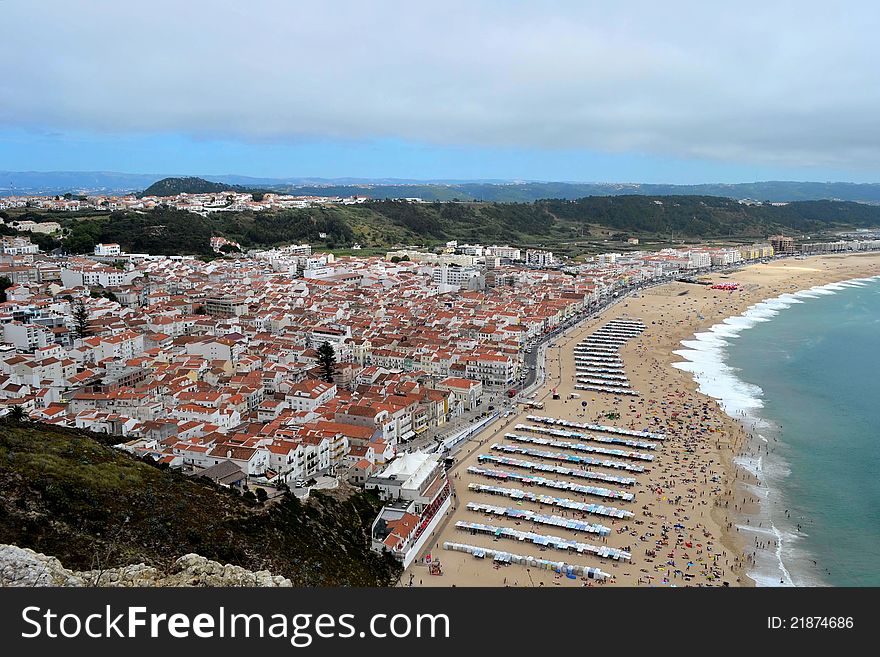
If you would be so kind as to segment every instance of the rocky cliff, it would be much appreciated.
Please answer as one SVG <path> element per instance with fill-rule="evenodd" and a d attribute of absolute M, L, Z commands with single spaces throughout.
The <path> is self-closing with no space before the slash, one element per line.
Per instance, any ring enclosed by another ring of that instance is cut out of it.
<path fill-rule="evenodd" d="M 187 554 L 175 560 L 167 571 L 161 571 L 154 567 L 143 564 L 130 565 L 125 567 L 86 571 L 71 571 L 64 567 L 58 559 L 24 548 L 3 544 L 0 548 L 0 586 L 25 587 L 47 586 L 70 587 L 87 587 L 91 586 L 112 587 L 177 587 L 196 586 L 217 587 L 240 586 L 271 587 L 292 587 L 290 580 L 263 570 L 251 571 L 238 566 L 219 563 L 195 554 Z"/>

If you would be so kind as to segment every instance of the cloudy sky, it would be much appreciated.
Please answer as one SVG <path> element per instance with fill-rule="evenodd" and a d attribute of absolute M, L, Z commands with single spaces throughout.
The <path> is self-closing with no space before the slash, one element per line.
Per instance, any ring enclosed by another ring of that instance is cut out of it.
<path fill-rule="evenodd" d="M 0 0 L 0 170 L 83 170 L 272 176 L 368 177 L 681 182 L 745 181 L 763 179 L 880 181 L 880 9 L 875 2 L 778 2 L 588 1 L 298 2 L 294 0 Z"/>

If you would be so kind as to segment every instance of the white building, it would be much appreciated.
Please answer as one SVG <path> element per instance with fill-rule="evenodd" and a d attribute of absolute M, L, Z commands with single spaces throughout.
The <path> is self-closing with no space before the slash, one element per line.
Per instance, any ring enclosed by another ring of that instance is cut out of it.
<path fill-rule="evenodd" d="M 18 349 L 24 351 L 29 351 L 49 345 L 52 341 L 51 336 L 47 330 L 40 326 L 32 324 L 25 324 L 17 322 L 12 322 L 3 325 L 2 329 L 3 333 L 3 342 L 14 345 Z"/>
<path fill-rule="evenodd" d="M 543 267 L 552 266 L 555 262 L 553 253 L 549 251 L 537 250 L 526 250 L 526 264 L 535 267 Z"/>
<path fill-rule="evenodd" d="M 486 254 L 510 260 L 521 260 L 521 250 L 518 248 L 507 246 L 499 246 L 494 246 L 486 247 Z"/>
<path fill-rule="evenodd" d="M 475 245 L 468 244 L 464 244 L 457 247 L 457 251 L 465 255 L 469 255 L 478 257 L 482 256 L 484 252 L 484 248 L 482 245 L 474 244 Z"/>
<path fill-rule="evenodd" d="M 94 286 L 115 287 L 127 285 L 140 274 L 136 270 L 122 271 L 112 267 L 95 266 L 93 267 L 81 267 L 74 269 L 64 267 L 61 271 L 61 282 L 66 287 L 90 287 Z"/>
<path fill-rule="evenodd" d="M 0 241 L 0 247 L 3 255 L 11 255 L 13 256 L 39 253 L 39 249 L 38 245 L 32 243 L 28 238 L 22 237 L 3 237 Z"/>
<path fill-rule="evenodd" d="M 699 269 L 711 267 L 711 254 L 707 251 L 690 251 L 688 254 L 688 268 L 693 269 Z"/>
<path fill-rule="evenodd" d="M 481 381 L 485 386 L 496 387 L 506 387 L 514 383 L 516 371 L 515 363 L 510 357 L 497 354 L 485 354 L 469 358 L 466 363 L 466 372 L 467 378 Z"/>
<path fill-rule="evenodd" d="M 711 263 L 715 266 L 728 266 L 740 262 L 742 258 L 740 251 L 737 249 L 724 249 L 711 253 Z"/>
<path fill-rule="evenodd" d="M 446 285 L 462 287 L 467 287 L 470 281 L 480 276 L 480 270 L 475 268 L 442 265 L 433 269 L 433 282 L 439 285 Z"/>
<path fill-rule="evenodd" d="M 407 567 L 425 545 L 451 505 L 451 491 L 441 455 L 416 453 L 400 455 L 383 471 L 367 479 L 364 486 L 368 490 L 377 490 L 381 498 L 389 502 L 376 518 L 371 529 L 371 548 L 378 552 L 388 551 Z"/>
<path fill-rule="evenodd" d="M 106 244 L 97 244 L 94 248 L 94 255 L 99 256 L 117 256 L 121 254 L 121 248 L 119 244 L 111 243 Z"/>
<path fill-rule="evenodd" d="M 336 396 L 337 388 L 336 384 L 313 380 L 306 380 L 294 385 L 286 397 L 289 408 L 295 411 L 312 411 L 316 408 L 328 402 Z"/>

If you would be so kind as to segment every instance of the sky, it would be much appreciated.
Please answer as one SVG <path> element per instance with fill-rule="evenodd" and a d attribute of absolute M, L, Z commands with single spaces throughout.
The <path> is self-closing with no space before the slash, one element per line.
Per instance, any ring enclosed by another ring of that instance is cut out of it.
<path fill-rule="evenodd" d="M 490 1 L 396 2 L 227 0 L 0 0 L 0 170 L 66 170 L 280 177 L 543 180 L 693 183 L 767 180 L 880 181 L 880 39 L 880 5 L 872 2 L 694 2 Z"/>

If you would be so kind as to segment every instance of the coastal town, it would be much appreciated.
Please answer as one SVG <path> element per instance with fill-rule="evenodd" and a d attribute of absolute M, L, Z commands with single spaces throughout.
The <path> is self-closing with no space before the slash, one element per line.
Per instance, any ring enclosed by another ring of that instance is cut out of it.
<path fill-rule="evenodd" d="M 13 655 L 87 645 L 91 657 L 147 646 L 170 657 L 199 647 L 217 657 L 246 650 L 426 654 L 622 651 L 680 645 L 709 651 L 719 642 L 780 651 L 871 645 L 870 587 L 880 586 L 880 173 L 878 3 L 432 2 L 81 2 L 0 0 L 0 274 L 0 597 L 4 598 L 0 642 Z"/>
<path fill-rule="evenodd" d="M 292 195 L 269 192 L 258 194 L 230 190 L 219 193 L 183 193 L 170 196 L 141 195 L 129 194 L 115 195 L 67 194 L 62 196 L 12 195 L 0 197 L 0 210 L 23 208 L 61 212 L 77 212 L 85 210 L 106 210 L 111 211 L 134 210 L 144 211 L 162 207 L 188 211 L 205 216 L 217 212 L 259 211 L 315 207 L 323 205 L 355 205 L 368 201 L 368 196 L 332 196 Z M 47 231 L 47 225 L 36 224 L 38 232 Z M 418 198 L 411 198 L 410 202 L 420 202 Z M 57 222 L 47 222 L 59 227 Z"/>
<path fill-rule="evenodd" d="M 485 427 L 518 413 L 542 408 L 532 392 L 545 382 L 546 343 L 632 292 L 677 279 L 695 284 L 702 275 L 797 253 L 792 238 L 774 235 L 767 242 L 735 247 L 702 247 L 600 254 L 572 261 L 546 250 L 450 242 L 434 250 L 398 248 L 381 257 L 333 256 L 302 244 L 251 251 L 214 259 L 127 253 L 119 244 L 100 244 L 87 256 L 44 255 L 26 236 L 3 237 L 0 272 L 5 300 L 0 306 L 0 413 L 51 425 L 83 429 L 114 437 L 117 447 L 145 460 L 235 488 L 264 501 L 292 492 L 305 499 L 310 491 L 346 487 L 373 489 L 387 502 L 372 527 L 373 549 L 393 554 L 405 568 L 422 559 L 428 541 L 454 504 L 455 488 L 447 473 L 457 449 Z M 502 445 L 479 461 L 559 473 L 566 469 L 516 459 L 531 456 L 636 472 L 645 468 L 549 453 L 537 448 L 545 444 L 593 453 L 604 449 L 548 440 L 546 434 L 653 448 L 662 436 L 607 424 L 591 428 L 625 438 L 610 439 L 519 424 L 517 428 L 544 436 L 506 435 L 520 446 Z M 575 389 L 588 394 L 633 395 L 615 350 L 646 327 L 625 319 L 581 345 Z M 607 489 L 526 476 L 527 482 L 608 497 Z M 562 547 L 620 560 L 629 552 L 568 541 Z M 828 245 L 828 252 L 879 250 L 880 240 L 864 239 Z M 572 507 L 583 513 L 631 517 L 633 513 L 584 503 Z M 515 473 L 471 467 L 467 473 L 515 481 Z M 470 482 L 470 491 L 518 496 L 511 490 Z M 594 479 L 627 487 L 635 479 L 596 474 Z M 591 567 L 578 573 L 590 579 L 606 579 L 609 573 Z M 482 553 L 484 549 L 451 542 L 446 549 Z M 512 511 L 478 504 L 474 511 L 504 514 Z M 460 528 L 489 533 L 495 527 L 464 523 Z M 210 244 L 218 254 L 229 241 L 217 236 Z M 541 504 L 569 504 L 539 495 Z M 533 542 L 546 543 L 548 537 L 532 535 Z M 610 495 L 632 501 L 632 494 Z"/>

